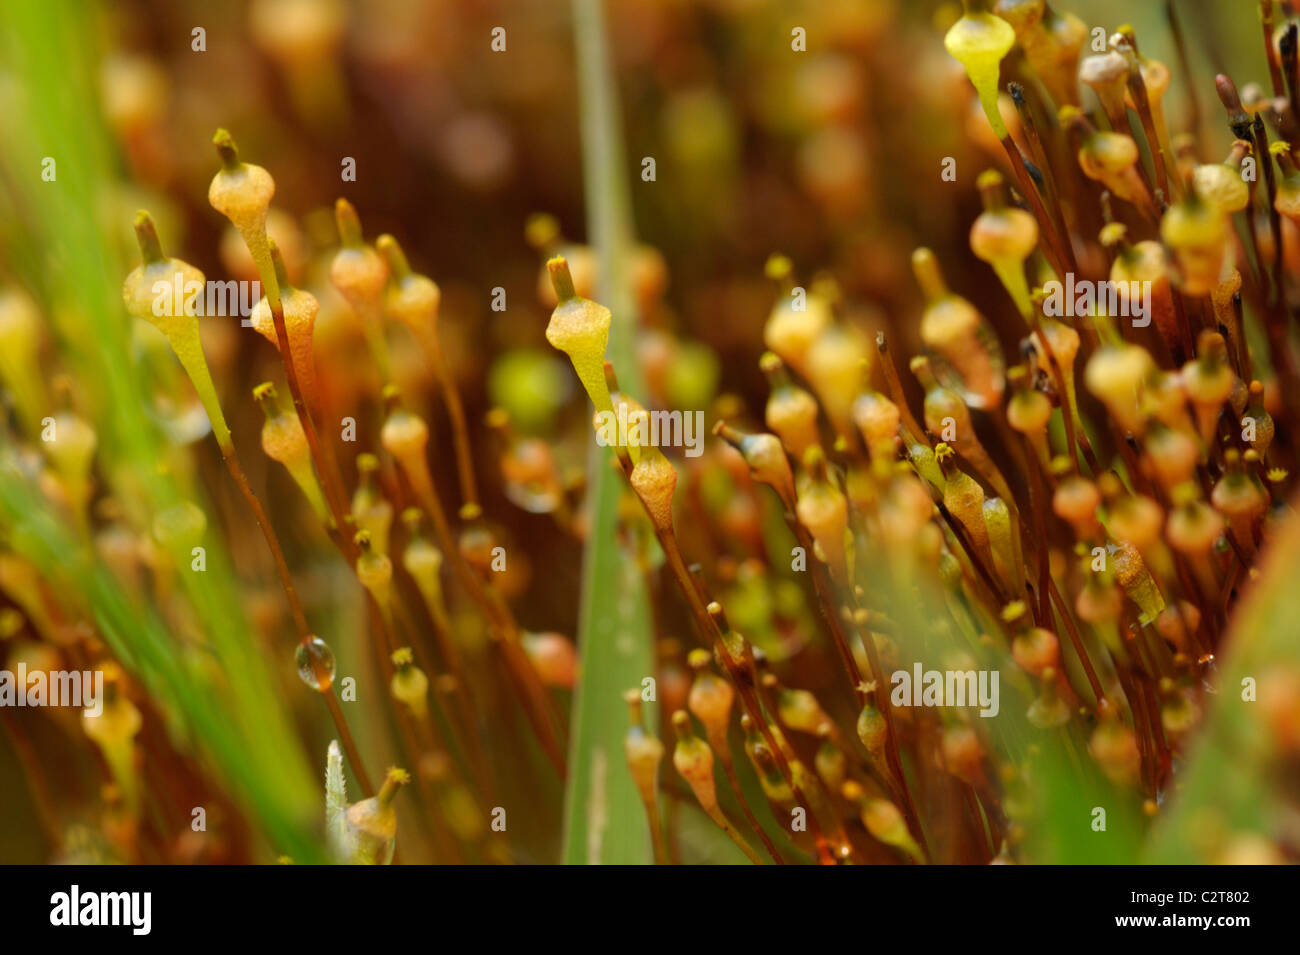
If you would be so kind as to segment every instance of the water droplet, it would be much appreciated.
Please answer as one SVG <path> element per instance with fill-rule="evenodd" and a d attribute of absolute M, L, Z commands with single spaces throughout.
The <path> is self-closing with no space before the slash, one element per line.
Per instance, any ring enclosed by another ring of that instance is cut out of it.
<path fill-rule="evenodd" d="M 332 686 L 335 670 L 335 658 L 327 644 L 317 636 L 298 644 L 295 655 L 298 675 L 306 685 L 319 692 L 328 692 Z"/>

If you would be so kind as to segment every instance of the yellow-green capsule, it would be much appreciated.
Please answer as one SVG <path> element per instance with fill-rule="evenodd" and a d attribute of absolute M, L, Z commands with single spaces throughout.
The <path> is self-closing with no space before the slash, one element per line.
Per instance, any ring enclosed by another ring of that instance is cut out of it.
<path fill-rule="evenodd" d="M 558 301 L 546 329 L 547 342 L 568 356 L 597 413 L 615 411 L 605 376 L 604 362 L 613 317 L 609 309 L 576 293 L 567 262 L 563 256 L 555 256 L 546 263 Z"/>
<path fill-rule="evenodd" d="M 215 437 L 224 454 L 233 448 L 231 435 L 220 406 L 201 343 L 197 317 L 205 286 L 204 273 L 182 260 L 164 256 L 153 221 L 147 212 L 141 211 L 136 216 L 135 227 L 143 262 L 128 275 L 123 286 L 123 299 L 128 313 L 153 325 L 163 332 L 190 379 L 210 420 Z"/>
<path fill-rule="evenodd" d="M 10 394 L 23 427 L 33 439 L 41 430 L 41 421 L 50 405 L 40 367 L 41 323 L 36 303 L 22 290 L 15 288 L 0 289 L 0 382 Z"/>
<path fill-rule="evenodd" d="M 265 417 L 261 435 L 262 447 L 267 456 L 283 465 L 304 494 L 318 519 L 328 525 L 332 520 L 324 500 L 323 494 L 313 467 L 309 446 L 299 418 L 286 412 L 279 406 L 276 390 L 271 382 L 265 382 L 254 388 L 253 395 L 261 407 Z"/>
<path fill-rule="evenodd" d="M 1007 137 L 1008 132 L 998 109 L 998 85 L 1001 61 L 1015 44 L 1016 34 L 1011 24 L 987 11 L 986 4 L 978 0 L 966 0 L 964 15 L 949 29 L 944 40 L 945 48 L 963 67 L 976 90 L 985 113 L 996 135 L 1001 139 Z"/>

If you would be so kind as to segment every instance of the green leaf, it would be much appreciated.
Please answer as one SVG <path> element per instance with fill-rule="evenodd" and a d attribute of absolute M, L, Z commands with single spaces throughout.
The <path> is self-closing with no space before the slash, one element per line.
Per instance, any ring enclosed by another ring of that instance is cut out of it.
<path fill-rule="evenodd" d="M 1216 693 L 1205 698 L 1210 709 L 1178 781 L 1169 810 L 1156 825 L 1143 858 L 1146 862 L 1162 864 L 1202 864 L 1223 862 L 1228 855 L 1256 855 L 1247 848 L 1288 841 L 1293 830 L 1294 779 L 1287 778 L 1285 745 L 1268 715 L 1294 722 L 1300 688 L 1300 646 L 1295 639 L 1295 622 L 1300 616 L 1300 598 L 1295 585 L 1295 569 L 1300 560 L 1300 515 L 1290 514 L 1277 526 L 1260 567 L 1260 574 L 1236 609 L 1224 642 Z"/>
<path fill-rule="evenodd" d="M 148 530 L 155 515 L 182 501 L 204 501 L 195 482 L 171 464 L 175 448 L 148 417 L 146 379 L 131 350 L 131 326 L 121 303 L 121 286 L 134 254 L 119 241 L 131 211 L 113 207 L 124 189 L 115 177 L 113 149 L 106 131 L 94 118 L 101 114 L 96 83 L 103 30 L 97 28 L 98 9 L 66 0 L 17 0 L 6 5 L 0 37 L 0 73 L 8 77 L 0 116 L 2 207 L 14 213 L 0 218 L 0 238 L 18 279 L 39 301 L 59 346 L 60 370 L 69 374 L 100 438 L 96 464 L 137 529 Z M 188 653 L 155 612 L 136 604 L 11 460 L 0 460 L 0 536 L 64 593 L 77 600 L 113 652 L 159 703 L 176 744 L 204 757 L 213 779 L 238 799 L 270 843 L 269 852 L 308 862 L 325 859 L 319 835 L 319 791 L 306 752 L 294 729 L 270 663 L 291 667 L 290 651 L 269 663 L 237 607 L 243 607 L 230 561 L 216 533 L 206 538 L 207 571 L 178 574 L 178 582 L 202 633 L 203 649 Z M 56 179 L 40 179 L 42 156 L 56 159 Z"/>
<path fill-rule="evenodd" d="M 654 860 L 644 808 L 624 761 L 623 742 L 628 720 L 621 694 L 654 673 L 653 636 L 645 587 L 635 558 L 618 543 L 618 508 L 623 479 L 609 467 L 609 451 L 593 443 L 589 465 L 589 504 L 594 510 L 585 554 L 578 640 L 582 668 L 574 697 L 562 857 L 565 863 L 649 864 Z M 640 389 L 634 352 L 635 300 L 629 283 L 628 256 L 632 246 L 630 207 L 617 105 L 617 87 L 607 48 L 600 0 L 573 0 L 574 24 L 580 89 L 583 162 L 589 232 L 599 258 L 599 300 L 612 308 L 613 320 L 608 356 L 618 370 L 621 385 L 632 394 Z M 647 707 L 647 719 L 655 725 L 654 707 Z"/>
<path fill-rule="evenodd" d="M 346 821 L 347 797 L 342 754 L 337 740 L 332 740 L 328 746 L 325 782 L 326 833 L 332 849 L 340 860 L 345 860 L 350 857 L 349 837 Z"/>

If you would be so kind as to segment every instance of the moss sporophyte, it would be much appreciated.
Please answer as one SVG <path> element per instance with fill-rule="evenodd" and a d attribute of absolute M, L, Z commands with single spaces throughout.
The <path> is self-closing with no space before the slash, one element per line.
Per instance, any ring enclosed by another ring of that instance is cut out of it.
<path fill-rule="evenodd" d="M 496 101 L 521 92 L 454 44 L 437 45 L 447 115 L 434 124 L 408 89 L 431 28 L 377 11 L 350 26 L 335 3 L 253 2 L 251 32 L 282 97 L 253 69 L 227 89 L 174 83 L 143 37 L 101 70 L 107 124 L 138 187 L 126 193 L 92 168 L 100 128 L 49 97 L 40 116 L 14 101 L 38 143 L 90 137 L 35 190 L 16 193 L 24 237 L 0 272 L 0 722 L 52 857 L 76 861 L 597 862 L 841 864 L 1296 861 L 1288 772 L 1300 747 L 1300 665 L 1291 636 L 1300 362 L 1290 330 L 1300 252 L 1300 43 L 1291 5 L 1260 2 L 1261 85 L 1203 73 L 1169 4 L 1170 44 L 1127 25 L 1095 25 L 1041 0 L 964 0 L 921 24 L 900 2 L 807 5 L 806 50 L 769 43 L 700 44 L 673 4 L 660 11 L 700 84 L 640 82 L 666 65 L 658 51 L 625 66 L 663 146 L 628 191 L 600 29 L 601 4 L 577 0 L 581 138 Z M 243 156 L 227 129 L 200 143 L 176 120 L 265 88 L 277 118 L 239 111 Z M 510 67 L 554 107 L 553 44 L 520 44 L 511 26 Z M 365 99 L 352 86 L 381 68 L 383 115 L 352 155 L 330 158 Z M 31 703 L 82 662 L 104 685 L 69 714 Z M 1221 63 L 1235 63 L 1236 9 L 1196 11 Z M 720 15 L 717 34 L 782 35 L 769 10 Z M 581 185 L 590 245 L 564 217 L 534 208 Z M 118 268 L 99 213 L 134 228 L 139 260 Z M 91 216 L 68 197 L 102 178 L 108 200 Z M 85 757 L 88 788 L 51 787 L 65 763 Z M 201 801 L 207 823 L 178 835 L 174 811 Z M 741 110 L 730 76 L 766 77 Z M 121 195 L 147 195 L 151 213 L 123 214 Z M 1110 813 L 1110 832 L 1088 827 L 1093 801 Z M 636 239 L 631 209 L 664 249 Z M 1201 113 L 1211 79 L 1224 113 Z M 22 31 L 60 27 L 20 14 Z M 194 214 L 206 183 L 211 221 Z"/>

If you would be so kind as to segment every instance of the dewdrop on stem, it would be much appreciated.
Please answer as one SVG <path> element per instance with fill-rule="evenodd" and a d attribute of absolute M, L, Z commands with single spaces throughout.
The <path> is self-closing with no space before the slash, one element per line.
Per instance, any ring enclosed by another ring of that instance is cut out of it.
<path fill-rule="evenodd" d="M 557 300 L 545 333 L 548 343 L 568 356 L 597 413 L 614 411 L 605 376 L 605 359 L 612 319 L 610 309 L 577 295 L 567 262 L 563 256 L 555 256 L 546 263 Z"/>
<path fill-rule="evenodd" d="M 265 381 L 253 390 L 253 395 L 261 407 L 265 417 L 261 435 L 262 448 L 268 457 L 284 466 L 307 499 L 318 519 L 326 526 L 332 526 L 333 520 L 328 510 L 314 470 L 307 440 L 298 417 L 287 413 L 279 406 L 275 385 Z"/>
<path fill-rule="evenodd" d="M 982 410 L 996 407 L 1000 404 L 1005 384 L 1005 362 L 996 335 L 986 320 L 970 302 L 950 291 L 946 285 L 933 251 L 919 247 L 912 255 L 913 272 L 927 302 L 920 324 L 920 336 L 927 349 L 934 353 L 934 371 L 941 382 L 957 391 L 971 408 Z"/>
<path fill-rule="evenodd" d="M 389 684 L 391 695 L 410 710 L 413 717 L 422 723 L 429 715 L 428 699 L 429 681 L 423 670 L 415 664 L 412 650 L 408 647 L 402 647 L 392 653 L 391 660 L 395 669 Z"/>
<path fill-rule="evenodd" d="M 129 314 L 150 323 L 162 331 L 190 379 L 210 421 L 214 436 L 225 456 L 233 449 L 230 431 L 224 418 L 202 347 L 196 313 L 201 294 L 191 295 L 187 290 L 206 287 L 203 272 L 186 262 L 163 255 L 154 224 L 147 211 L 139 211 L 136 216 L 135 228 L 142 255 L 142 264 L 129 274 L 123 283 L 123 300 Z M 160 282 L 167 286 L 161 294 L 154 290 Z"/>
<path fill-rule="evenodd" d="M 295 663 L 298 675 L 302 682 L 310 688 L 321 693 L 327 693 L 331 691 L 336 666 L 334 654 L 327 644 L 318 637 L 310 635 L 299 642 L 295 652 Z"/>
<path fill-rule="evenodd" d="M 1033 216 L 1024 210 L 1006 205 L 1004 178 L 995 170 L 987 170 L 978 177 L 977 183 L 985 209 L 972 225 L 969 238 L 972 251 L 978 258 L 990 264 L 1028 324 L 1032 323 L 1033 306 L 1023 265 L 1038 244 L 1038 225 Z"/>
<path fill-rule="evenodd" d="M 389 275 L 389 268 L 384 258 L 363 240 L 361 224 L 355 208 L 346 199 L 340 198 L 335 202 L 335 216 L 341 244 L 330 265 L 330 280 L 359 318 L 371 353 L 385 382 L 391 379 L 388 349 L 383 326 L 383 298 Z"/>
<path fill-rule="evenodd" d="M 988 12 L 987 0 L 964 0 L 964 15 L 949 29 L 943 41 L 947 52 L 962 65 L 977 93 L 986 116 L 1000 141 L 1009 135 L 998 108 L 998 86 L 1001 62 L 1015 44 L 1015 31 L 1009 23 Z"/>
<path fill-rule="evenodd" d="M 269 302 L 273 309 L 280 307 L 280 295 L 271 258 L 266 222 L 269 206 L 275 192 L 275 181 L 267 170 L 259 166 L 240 161 L 236 145 L 228 130 L 218 128 L 212 140 L 222 164 L 211 182 L 208 195 L 210 206 L 231 221 L 245 243 L 255 264 Z"/>

